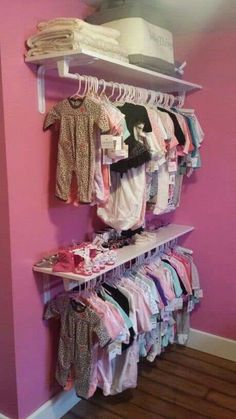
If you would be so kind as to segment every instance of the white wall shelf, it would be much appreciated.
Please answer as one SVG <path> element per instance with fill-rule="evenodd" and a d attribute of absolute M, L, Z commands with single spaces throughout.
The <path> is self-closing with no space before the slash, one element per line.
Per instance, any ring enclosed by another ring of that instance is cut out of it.
<path fill-rule="evenodd" d="M 118 78 L 120 83 L 132 80 L 132 84 L 168 93 L 176 92 L 177 93 L 182 93 L 201 89 L 200 85 L 189 82 L 144 68 L 131 64 L 110 58 L 97 53 L 91 53 L 81 48 L 81 52 L 76 51 L 76 52 L 69 51 L 62 54 L 49 54 L 25 59 L 26 62 L 38 65 L 42 65 L 46 68 L 57 68 L 57 62 L 65 59 L 69 63 L 70 67 L 79 68 L 86 68 L 86 74 L 94 75 L 101 74 L 108 75 L 111 80 Z"/>
<path fill-rule="evenodd" d="M 119 83 L 126 83 L 131 84 L 137 87 L 141 87 L 165 93 L 174 93 L 180 95 L 198 90 L 203 86 L 186 81 L 147 69 L 131 64 L 107 57 L 103 55 L 83 49 L 79 51 L 70 51 L 62 53 L 55 53 L 34 57 L 26 57 L 25 62 L 39 66 L 38 71 L 38 83 L 39 109 L 41 113 L 45 113 L 44 92 L 44 79 L 45 71 L 51 69 L 57 69 L 60 77 L 64 77 L 76 79 L 75 73 L 85 74 L 97 77 L 103 78 L 107 81 L 111 81 Z M 69 72 L 69 68 L 74 68 L 74 74 Z"/>
<path fill-rule="evenodd" d="M 33 271 L 48 275 L 51 275 L 63 278 L 65 287 L 66 289 L 66 280 L 70 280 L 77 283 L 77 285 L 93 280 L 117 267 L 150 251 L 159 247 L 164 244 L 169 242 L 183 235 L 192 231 L 195 227 L 190 226 L 170 224 L 170 225 L 158 229 L 156 239 L 152 241 L 148 240 L 145 243 L 129 245 L 117 250 L 118 256 L 117 262 L 111 266 L 106 266 L 106 268 L 100 272 L 87 277 L 72 273 L 64 273 L 53 272 L 51 268 L 43 268 L 35 266 L 33 267 Z M 69 285 L 67 288 L 70 289 Z"/>

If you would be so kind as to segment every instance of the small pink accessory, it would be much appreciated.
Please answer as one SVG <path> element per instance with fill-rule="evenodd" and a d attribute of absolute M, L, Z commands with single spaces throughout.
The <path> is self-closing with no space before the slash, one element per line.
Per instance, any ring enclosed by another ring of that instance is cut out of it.
<path fill-rule="evenodd" d="M 56 263 L 54 264 L 52 269 L 54 273 L 55 272 L 74 272 L 74 270 L 75 266 L 73 253 L 72 253 L 67 250 L 62 250 L 64 251 L 59 251 L 58 255 L 58 259 Z"/>

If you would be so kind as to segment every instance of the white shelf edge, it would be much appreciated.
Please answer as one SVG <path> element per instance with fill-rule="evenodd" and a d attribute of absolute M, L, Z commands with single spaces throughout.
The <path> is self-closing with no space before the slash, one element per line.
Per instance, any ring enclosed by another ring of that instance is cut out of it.
<path fill-rule="evenodd" d="M 87 63 L 81 63 L 84 64 L 90 65 L 96 61 L 103 61 L 108 64 L 113 64 L 127 70 L 131 72 L 135 71 L 135 72 L 149 76 L 152 76 L 153 78 L 165 80 L 167 82 L 174 83 L 184 90 L 183 88 L 185 87 L 186 91 L 197 90 L 203 89 L 201 85 L 200 85 L 170 76 L 132 64 L 120 61 L 104 55 L 86 50 L 87 49 L 80 49 L 80 51 L 66 51 L 60 54 L 56 53 L 48 54 L 40 56 L 34 57 L 26 57 L 25 60 L 26 63 L 40 65 L 51 69 L 57 67 L 57 62 L 64 59 L 68 60 L 71 66 L 76 66 L 80 65 L 80 57 L 87 59 Z"/>
<path fill-rule="evenodd" d="M 72 273 L 65 273 L 53 272 L 51 268 L 41 268 L 33 265 L 33 271 L 45 274 L 59 277 L 70 280 L 75 281 L 81 284 L 91 281 L 119 266 L 160 246 L 168 242 L 184 235 L 194 230 L 194 226 L 190 226 L 171 224 L 165 227 L 161 227 L 157 232 L 158 236 L 156 241 L 147 241 L 146 243 L 137 245 L 137 244 L 127 246 L 117 250 L 118 256 L 118 260 L 114 265 L 108 266 L 104 269 L 98 273 L 92 275 L 88 277 Z"/>

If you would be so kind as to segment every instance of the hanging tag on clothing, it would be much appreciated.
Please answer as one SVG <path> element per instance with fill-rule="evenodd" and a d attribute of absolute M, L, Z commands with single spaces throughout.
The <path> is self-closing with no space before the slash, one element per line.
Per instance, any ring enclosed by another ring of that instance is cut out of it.
<path fill-rule="evenodd" d="M 155 329 L 156 329 L 157 325 L 157 316 L 156 315 L 152 315 L 151 318 L 151 322 L 152 330 Z"/>
<path fill-rule="evenodd" d="M 109 165 L 113 163 L 113 160 L 109 157 L 108 156 L 108 151 L 109 150 L 105 149 L 103 151 L 103 164 L 105 165 Z"/>
<path fill-rule="evenodd" d="M 109 360 L 111 360 L 115 358 L 117 354 L 116 349 L 114 346 L 113 348 L 109 348 L 108 350 L 109 354 Z"/>
<path fill-rule="evenodd" d="M 129 343 L 130 336 L 130 332 L 129 334 L 128 330 L 123 330 L 118 336 L 116 339 L 120 342 L 127 343 Z"/>
<path fill-rule="evenodd" d="M 158 162 L 154 160 L 152 160 L 148 163 L 147 167 L 147 171 L 152 173 L 153 172 L 157 171 L 159 168 Z"/>
<path fill-rule="evenodd" d="M 176 322 L 173 317 L 174 316 L 170 316 L 169 321 L 169 326 L 173 326 Z"/>
<path fill-rule="evenodd" d="M 198 166 L 198 157 L 191 157 L 192 167 L 193 168 L 199 167 Z"/>
<path fill-rule="evenodd" d="M 174 311 L 181 310 L 183 307 L 183 300 L 180 296 L 180 298 L 175 298 L 169 303 L 170 311 Z"/>
<path fill-rule="evenodd" d="M 164 322 L 167 321 L 169 321 L 169 314 L 166 310 L 167 308 L 166 306 L 166 309 L 163 309 L 161 315 L 162 313 L 162 318 Z"/>
<path fill-rule="evenodd" d="M 183 299 L 184 298 L 180 297 L 175 299 L 176 300 L 176 304 L 175 308 L 176 307 L 175 309 L 177 310 L 181 310 L 183 307 Z"/>
<path fill-rule="evenodd" d="M 111 343 L 108 347 L 109 356 L 109 360 L 115 359 L 116 355 L 120 355 L 121 353 L 121 342 L 115 341 Z"/>
<path fill-rule="evenodd" d="M 101 148 L 104 149 L 113 149 L 113 150 L 115 149 L 115 145 L 114 138 L 117 138 L 111 135 L 101 135 Z"/>
<path fill-rule="evenodd" d="M 118 150 L 122 150 L 123 147 L 122 146 L 123 143 L 122 138 L 121 136 L 113 136 L 113 138 L 115 145 L 115 150 L 118 151 Z"/>
<path fill-rule="evenodd" d="M 176 172 L 177 170 L 177 165 L 176 161 L 169 161 L 168 164 L 168 171 L 169 173 Z"/>
<path fill-rule="evenodd" d="M 175 174 L 171 174 L 170 176 L 169 174 L 169 185 L 175 185 Z"/>
<path fill-rule="evenodd" d="M 203 290 L 201 289 L 197 289 L 195 290 L 194 291 L 194 296 L 197 298 L 203 298 Z"/>
<path fill-rule="evenodd" d="M 117 341 L 116 344 L 116 349 L 117 355 L 121 355 L 122 352 L 121 348 L 122 350 L 121 344 L 122 343 Z"/>
<path fill-rule="evenodd" d="M 188 313 L 193 311 L 194 307 L 194 302 L 192 298 L 190 298 L 188 302 L 187 311 Z"/>
<path fill-rule="evenodd" d="M 163 165 L 166 161 L 166 159 L 164 155 L 159 159 L 158 160 L 158 166 L 159 166 Z"/>

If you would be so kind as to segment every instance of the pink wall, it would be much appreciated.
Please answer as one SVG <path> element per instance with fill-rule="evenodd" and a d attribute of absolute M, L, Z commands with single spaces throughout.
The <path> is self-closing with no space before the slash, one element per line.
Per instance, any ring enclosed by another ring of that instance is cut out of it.
<path fill-rule="evenodd" d="M 42 132 L 43 116 L 37 111 L 36 80 L 34 70 L 25 64 L 23 56 L 25 39 L 34 32 L 36 23 L 41 20 L 61 16 L 72 16 L 85 17 L 90 10 L 77 0 L 63 0 L 59 2 L 52 0 L 42 0 L 36 3 L 30 0 L 14 1 L 14 7 L 4 0 L 1 3 L 0 31 L 2 62 L 3 97 L 6 146 L 6 160 L 8 183 L 10 230 L 10 238 L 6 206 L 1 205 L 1 221 L 5 221 L 6 234 L 1 235 L 1 245 L 6 248 L 1 266 L 5 264 L 9 268 L 2 272 L 5 292 L 0 301 L 7 305 L 7 325 L 4 329 L 4 355 L 1 359 L 8 370 L 4 376 L 1 369 L 0 379 L 6 380 L 3 395 L 5 402 L 0 401 L 0 411 L 13 418 L 24 418 L 50 398 L 59 388 L 55 387 L 53 375 L 56 341 L 52 342 L 52 334 L 47 325 L 42 320 L 43 309 L 42 290 L 42 277 L 32 274 L 32 265 L 46 251 L 70 242 L 72 238 L 82 239 L 87 231 L 92 231 L 90 208 L 85 206 L 80 209 L 63 205 L 53 197 L 56 154 L 56 138 L 51 138 L 51 134 Z M 15 342 L 15 355 L 18 409 L 17 413 L 15 378 L 13 331 Z M 5 173 L 4 200 L 7 196 L 6 172 L 1 164 L 1 168 Z M 67 94 L 76 88 L 69 84 Z M 9 239 L 11 243 L 11 267 L 9 253 Z M 50 93 L 55 88 L 55 84 L 51 83 Z M 10 304 L 13 295 L 13 312 Z M 14 330 L 12 325 L 14 312 Z M 0 356 L 2 352 L 2 345 L 0 345 Z M 48 108 L 53 103 L 49 101 Z"/>
<path fill-rule="evenodd" d="M 236 149 L 235 145 L 236 133 L 235 117 L 236 97 L 235 69 L 236 65 L 235 47 L 236 43 L 236 31 L 200 34 L 178 38 L 176 44 L 176 56 L 181 59 L 187 58 L 187 64 L 185 78 L 203 85 L 203 90 L 189 97 L 187 106 L 195 108 L 205 132 L 205 141 L 202 148 L 202 156 L 203 166 L 201 170 L 195 173 L 193 177 L 186 181 L 184 186 L 181 207 L 172 218 L 174 222 L 194 225 L 196 229 L 189 237 L 186 242 L 194 249 L 195 258 L 201 275 L 202 286 L 204 290 L 204 298 L 200 307 L 192 317 L 192 327 L 214 334 L 233 339 L 236 339 L 236 307 L 235 300 L 236 292 L 235 269 L 236 241 L 236 194 L 235 190 L 236 170 Z"/>
<path fill-rule="evenodd" d="M 9 2 L 3 0 L 1 4 L 0 33 L 2 56 L 2 68 L 7 177 L 2 164 L 1 169 L 5 172 L 3 190 L 0 198 L 1 202 L 9 197 L 9 216 L 6 207 L 1 205 L 2 217 L 5 227 L 4 241 L 1 245 L 5 245 L 3 254 L 5 259 L 12 262 L 6 265 L 4 285 L 5 292 L 3 304 L 6 308 L 8 327 L 4 329 L 4 343 L 7 353 L 3 353 L 4 364 L 9 373 L 4 375 L 8 389 L 4 405 L 1 400 L 0 411 L 11 417 L 23 419 L 57 392 L 52 375 L 56 344 L 48 327 L 42 320 L 43 306 L 41 277 L 32 274 L 32 265 L 44 252 L 75 239 L 82 239 L 87 231 L 91 231 L 91 209 L 85 206 L 78 209 L 63 205 L 53 198 L 56 154 L 56 138 L 42 131 L 43 116 L 37 112 L 36 81 L 34 70 L 23 63 L 24 41 L 34 30 L 36 22 L 56 16 L 85 16 L 88 11 L 78 0 L 42 0 L 36 3 L 28 0 L 14 2 L 14 7 L 9 7 Z M 215 34 L 208 34 L 188 51 L 189 38 L 179 40 L 178 55 L 189 55 L 186 77 L 204 85 L 204 91 L 191 97 L 190 102 L 196 109 L 206 133 L 206 140 L 202 151 L 204 168 L 185 184 L 181 208 L 174 217 L 174 221 L 196 225 L 196 230 L 187 241 L 195 249 L 195 257 L 200 270 L 205 297 L 200 309 L 193 317 L 193 327 L 231 338 L 235 338 L 235 288 L 233 258 L 235 247 L 235 193 L 233 186 L 235 177 L 234 114 L 236 92 L 233 71 L 235 64 L 233 44 L 236 34 L 223 34 L 221 39 Z M 57 84 L 52 79 L 48 86 L 48 108 L 56 99 L 74 90 L 72 84 Z M 16 372 L 18 407 L 16 401 L 15 368 Z M 0 154 L 3 161 L 4 150 Z M 62 91 L 59 95 L 57 87 Z M 14 330 L 15 349 L 13 341 Z"/>
<path fill-rule="evenodd" d="M 17 410 L 16 375 L 16 371 L 14 347 L 13 311 L 11 272 L 10 232 L 9 219 L 8 190 L 6 164 L 5 136 L 4 125 L 4 112 L 2 100 L 2 88 L 1 65 L 0 59 L 0 197 L 1 219 L 0 261 L 1 270 L 0 281 L 0 305 L 1 309 L 0 324 L 0 360 L 1 365 L 0 382 L 0 413 L 13 415 Z"/>

